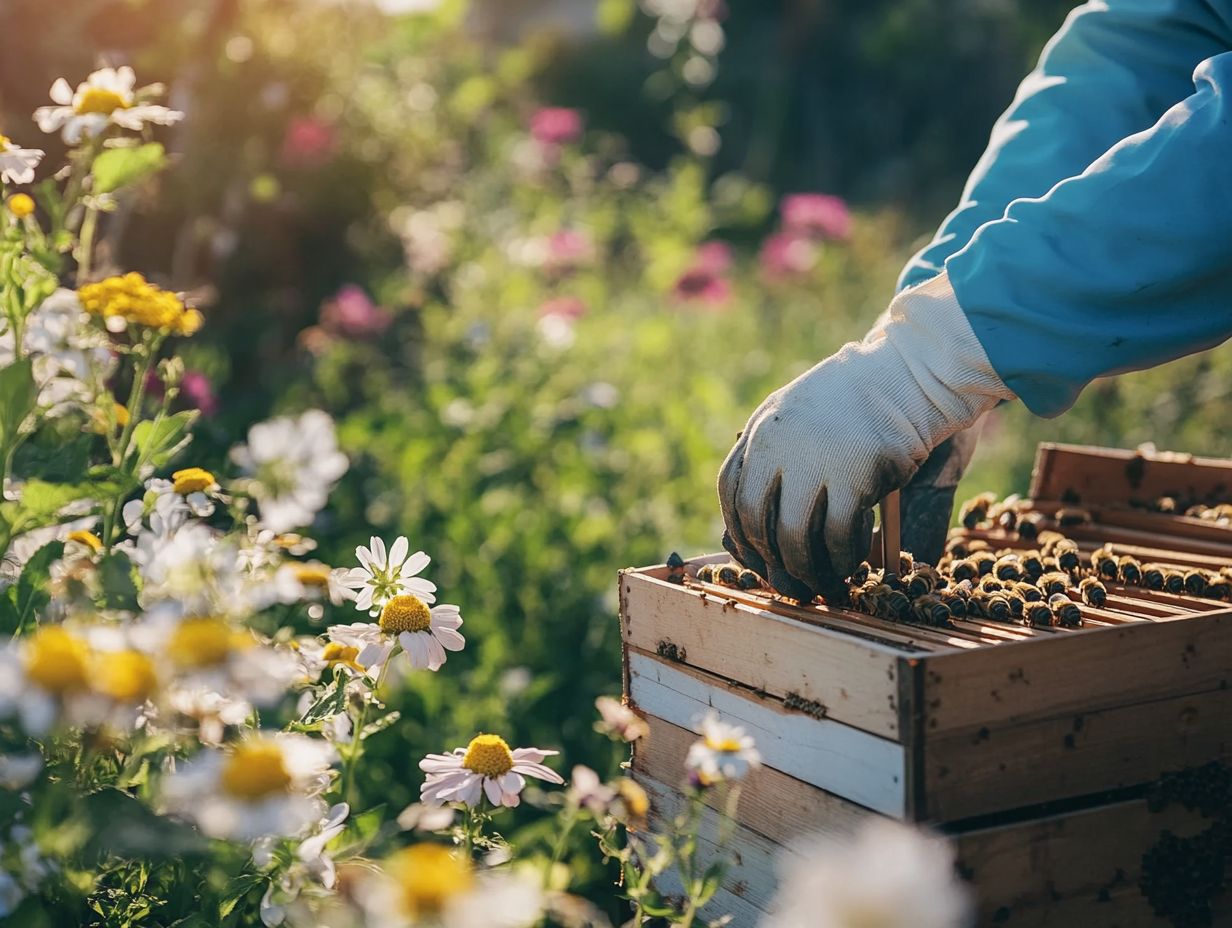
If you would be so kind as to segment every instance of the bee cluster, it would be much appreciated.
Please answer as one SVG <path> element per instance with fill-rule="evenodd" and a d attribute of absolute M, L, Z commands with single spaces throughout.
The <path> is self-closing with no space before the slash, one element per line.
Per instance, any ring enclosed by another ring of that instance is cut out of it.
<path fill-rule="evenodd" d="M 1195 835 L 1183 837 L 1167 830 L 1143 856 L 1140 887 L 1156 915 L 1184 928 L 1205 928 L 1215 924 L 1210 903 L 1228 887 L 1228 863 L 1232 855 L 1232 769 L 1218 761 L 1200 767 L 1166 775 L 1156 785 L 1149 799 L 1152 810 L 1158 810 L 1174 801 L 1213 820 L 1209 827 Z"/>
<path fill-rule="evenodd" d="M 765 583 L 757 573 L 733 562 L 725 564 L 704 564 L 698 570 L 697 579 L 702 582 L 714 583 L 744 590 L 751 590 L 764 587 Z"/>
<path fill-rule="evenodd" d="M 1160 496 L 1145 507 L 1150 511 L 1172 515 L 1181 515 L 1220 525 L 1232 525 L 1232 503 L 1221 502 L 1212 504 L 1202 502 L 1180 501 L 1174 496 Z"/>

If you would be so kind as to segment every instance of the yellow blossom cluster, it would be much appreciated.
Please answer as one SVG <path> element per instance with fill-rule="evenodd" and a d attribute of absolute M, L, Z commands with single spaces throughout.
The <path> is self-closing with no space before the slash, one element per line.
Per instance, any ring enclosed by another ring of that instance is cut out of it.
<path fill-rule="evenodd" d="M 148 282 L 141 274 L 133 272 L 82 286 L 77 293 L 85 309 L 90 313 L 107 319 L 120 318 L 131 324 L 167 330 L 177 335 L 191 335 L 200 329 L 204 321 L 200 311 L 186 306 L 179 297 Z"/>

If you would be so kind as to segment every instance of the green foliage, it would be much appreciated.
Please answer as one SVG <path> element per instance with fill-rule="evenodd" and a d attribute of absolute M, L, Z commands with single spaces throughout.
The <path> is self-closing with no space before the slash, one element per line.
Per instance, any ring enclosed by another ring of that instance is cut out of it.
<path fill-rule="evenodd" d="M 150 143 L 109 149 L 99 154 L 93 163 L 94 193 L 103 194 L 112 193 L 124 187 L 136 184 L 163 169 L 166 164 L 165 148 L 159 143 Z"/>

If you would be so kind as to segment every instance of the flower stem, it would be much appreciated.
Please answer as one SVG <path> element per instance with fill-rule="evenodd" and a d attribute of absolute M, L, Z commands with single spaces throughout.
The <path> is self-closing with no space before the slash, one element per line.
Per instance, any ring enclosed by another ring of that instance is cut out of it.
<path fill-rule="evenodd" d="M 393 656 L 392 653 L 382 665 L 369 698 L 365 700 L 360 710 L 352 736 L 352 743 L 347 755 L 340 792 L 342 800 L 351 803 L 354 809 L 356 800 L 349 795 L 354 786 L 354 771 L 363 752 L 363 730 L 365 729 L 369 703 L 376 698 L 385 678 L 386 671 Z M 346 685 L 340 679 L 339 685 Z"/>

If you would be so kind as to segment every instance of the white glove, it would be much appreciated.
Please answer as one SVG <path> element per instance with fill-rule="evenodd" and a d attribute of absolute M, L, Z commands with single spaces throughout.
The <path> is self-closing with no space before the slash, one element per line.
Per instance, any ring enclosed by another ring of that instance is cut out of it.
<path fill-rule="evenodd" d="M 769 396 L 755 411 L 721 469 L 718 486 L 726 529 L 724 544 L 737 559 L 766 578 L 781 593 L 806 602 L 816 594 L 842 594 L 841 583 L 868 553 L 873 525 L 872 507 L 887 493 L 906 484 L 933 449 L 1001 401 L 1015 397 L 996 374 L 957 301 L 945 272 L 929 281 L 896 296 L 887 314 L 862 342 L 847 344 L 837 353 Z"/>

